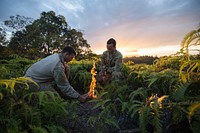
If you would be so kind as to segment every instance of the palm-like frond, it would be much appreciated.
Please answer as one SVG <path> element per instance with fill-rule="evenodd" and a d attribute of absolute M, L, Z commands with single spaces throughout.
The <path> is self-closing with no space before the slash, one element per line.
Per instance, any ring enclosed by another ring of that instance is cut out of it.
<path fill-rule="evenodd" d="M 200 78 L 200 73 L 199 75 L 200 71 L 200 60 L 190 60 L 188 61 L 184 61 L 179 70 L 179 74 L 181 79 L 184 83 L 190 81 L 191 79 L 194 80 L 199 80 Z"/>
<path fill-rule="evenodd" d="M 184 38 L 181 43 L 181 47 L 182 47 L 180 51 L 182 53 L 189 54 L 189 50 L 188 52 L 190 46 L 193 45 L 200 45 L 200 40 L 199 42 L 200 36 L 200 28 L 196 30 L 194 30 L 192 31 L 187 34 Z M 195 41 L 194 44 L 191 44 L 192 41 Z"/>

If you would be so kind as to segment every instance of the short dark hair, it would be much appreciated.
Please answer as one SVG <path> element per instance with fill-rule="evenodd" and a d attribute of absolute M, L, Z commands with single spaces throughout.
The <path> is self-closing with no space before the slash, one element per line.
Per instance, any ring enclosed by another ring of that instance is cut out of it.
<path fill-rule="evenodd" d="M 115 39 L 111 38 L 107 41 L 107 44 L 113 44 L 114 47 L 116 47 L 116 43 Z"/>
<path fill-rule="evenodd" d="M 66 53 L 66 52 L 71 55 L 72 54 L 76 55 L 76 53 L 73 47 L 69 46 L 67 46 L 62 49 L 62 53 Z"/>

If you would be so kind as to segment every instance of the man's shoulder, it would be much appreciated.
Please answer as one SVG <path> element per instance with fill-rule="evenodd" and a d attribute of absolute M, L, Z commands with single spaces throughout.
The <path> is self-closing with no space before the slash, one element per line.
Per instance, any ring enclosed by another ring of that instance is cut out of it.
<path fill-rule="evenodd" d="M 52 62 L 59 59 L 59 58 L 58 54 L 51 54 L 53 55 L 49 55 L 39 61 L 40 62 L 44 62 L 51 61 Z"/>
<path fill-rule="evenodd" d="M 122 56 L 121 52 L 117 50 L 116 51 L 116 55 L 118 56 Z"/>
<path fill-rule="evenodd" d="M 104 56 L 109 54 L 108 50 L 104 51 L 102 55 Z"/>
<path fill-rule="evenodd" d="M 103 52 L 103 54 L 106 53 L 108 53 L 108 50 L 107 50 Z"/>
<path fill-rule="evenodd" d="M 50 55 L 46 57 L 46 59 L 51 58 L 58 58 L 59 57 L 57 53 Z"/>

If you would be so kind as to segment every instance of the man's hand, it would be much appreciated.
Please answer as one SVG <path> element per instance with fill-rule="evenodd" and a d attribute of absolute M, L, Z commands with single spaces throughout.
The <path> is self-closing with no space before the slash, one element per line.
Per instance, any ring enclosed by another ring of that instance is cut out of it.
<path fill-rule="evenodd" d="M 78 99 L 81 103 L 85 102 L 88 97 L 89 97 L 89 93 L 85 93 L 87 94 L 80 95 L 78 98 Z"/>

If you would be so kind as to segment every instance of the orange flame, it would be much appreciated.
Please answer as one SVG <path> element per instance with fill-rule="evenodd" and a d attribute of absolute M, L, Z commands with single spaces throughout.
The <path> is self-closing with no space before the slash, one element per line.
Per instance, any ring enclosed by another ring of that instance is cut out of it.
<path fill-rule="evenodd" d="M 95 77 L 97 72 L 94 70 L 96 69 L 95 62 L 93 62 L 93 68 L 91 69 L 92 79 L 90 86 L 90 89 L 89 94 L 91 98 L 96 98 L 96 96 L 94 92 L 94 90 L 96 86 L 96 78 Z"/>

